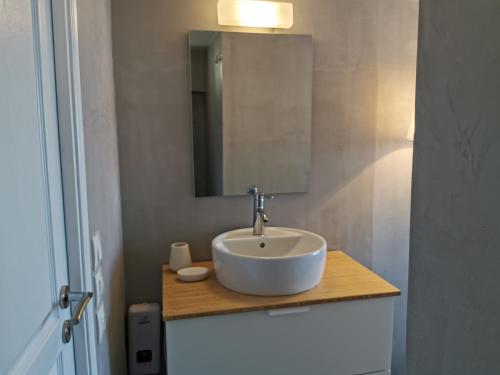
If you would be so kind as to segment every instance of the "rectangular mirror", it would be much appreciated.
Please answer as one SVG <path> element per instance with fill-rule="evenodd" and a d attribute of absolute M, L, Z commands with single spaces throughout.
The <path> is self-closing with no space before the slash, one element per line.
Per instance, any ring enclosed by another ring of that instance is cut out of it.
<path fill-rule="evenodd" d="M 307 192 L 309 187 L 311 150 L 312 55 L 312 37 L 308 35 L 268 34 L 203 31 L 192 31 L 189 35 L 194 156 L 195 196 L 226 196 L 246 194 L 248 187 L 255 185 L 267 193 L 284 193 Z"/>

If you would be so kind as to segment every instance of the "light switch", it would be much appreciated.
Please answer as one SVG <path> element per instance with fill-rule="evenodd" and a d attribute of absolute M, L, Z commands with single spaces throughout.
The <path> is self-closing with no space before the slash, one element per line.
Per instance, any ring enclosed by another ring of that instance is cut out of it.
<path fill-rule="evenodd" d="M 104 290 L 104 281 L 101 267 L 99 267 L 99 269 L 95 272 L 94 279 L 95 284 L 94 291 L 95 295 L 96 305 L 100 304 L 103 298 Z"/>
<path fill-rule="evenodd" d="M 98 342 L 99 344 L 102 340 L 103 336 L 106 329 L 106 315 L 104 307 L 104 303 L 101 303 L 98 308 L 96 314 L 97 318 L 98 336 Z"/>
<path fill-rule="evenodd" d="M 100 234 L 99 232 L 96 232 L 92 238 L 93 259 L 94 263 L 94 270 L 95 272 L 98 268 L 102 260 L 103 256 L 103 252 L 101 239 Z"/>

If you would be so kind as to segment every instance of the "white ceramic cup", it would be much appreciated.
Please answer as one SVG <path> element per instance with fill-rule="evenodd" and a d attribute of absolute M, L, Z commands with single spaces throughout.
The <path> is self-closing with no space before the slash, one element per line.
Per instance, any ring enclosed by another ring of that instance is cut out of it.
<path fill-rule="evenodd" d="M 192 263 L 189 246 L 189 244 L 185 242 L 176 242 L 171 244 L 170 252 L 169 269 L 176 272 L 182 268 L 191 267 Z"/>

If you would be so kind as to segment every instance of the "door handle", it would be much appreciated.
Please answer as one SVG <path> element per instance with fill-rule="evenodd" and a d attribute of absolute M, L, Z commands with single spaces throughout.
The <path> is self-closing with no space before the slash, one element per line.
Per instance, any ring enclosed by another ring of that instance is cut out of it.
<path fill-rule="evenodd" d="M 79 324 L 86 309 L 90 301 L 93 296 L 93 292 L 72 292 L 69 290 L 69 286 L 65 285 L 66 286 L 61 287 L 59 299 L 59 305 L 62 309 L 66 309 L 70 306 L 70 302 L 75 301 L 79 301 L 79 302 L 70 319 L 64 321 L 63 325 L 62 336 L 63 343 L 68 343 L 71 339 L 72 334 L 72 330 L 74 326 Z"/>

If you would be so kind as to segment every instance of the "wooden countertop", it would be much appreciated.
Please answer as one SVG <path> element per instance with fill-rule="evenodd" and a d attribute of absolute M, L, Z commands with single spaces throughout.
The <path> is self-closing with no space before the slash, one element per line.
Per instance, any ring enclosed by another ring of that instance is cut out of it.
<path fill-rule="evenodd" d="M 189 283 L 180 282 L 176 278 L 176 274 L 168 270 L 168 265 L 163 265 L 163 321 L 224 314 L 254 311 L 350 300 L 396 296 L 400 295 L 400 291 L 389 283 L 341 251 L 329 251 L 327 257 L 325 271 L 322 281 L 315 288 L 299 294 L 287 296 L 253 296 L 238 293 L 225 288 L 217 282 L 211 261 L 205 262 L 197 262 L 192 265 L 208 267 L 210 271 L 208 279 L 199 282 Z"/>

